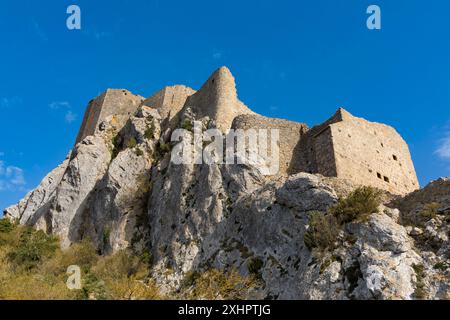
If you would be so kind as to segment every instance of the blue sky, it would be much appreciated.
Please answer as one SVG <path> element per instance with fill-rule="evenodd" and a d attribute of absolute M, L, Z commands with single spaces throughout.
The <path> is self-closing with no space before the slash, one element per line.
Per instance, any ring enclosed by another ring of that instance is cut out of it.
<path fill-rule="evenodd" d="M 255 111 L 265 115 L 299 121 L 312 125 L 322 122 L 342 106 L 355 115 L 394 126 L 409 144 L 421 185 L 441 176 L 450 176 L 450 49 L 448 16 L 450 12 L 450 0 L 386 1 L 382 0 L 228 1 L 80 1 L 23 1 L 2 0 L 0 4 L 0 134 L 0 209 L 16 202 L 64 159 L 73 144 L 88 101 L 107 88 L 126 88 L 137 94 L 147 96 L 167 85 L 184 84 L 197 89 L 218 66 L 227 65 L 236 77 L 240 99 Z M 69 31 L 66 27 L 66 9 L 71 3 L 81 7 L 82 21 L 81 30 Z M 368 30 L 366 26 L 366 8 L 372 4 L 380 5 L 382 15 L 382 30 Z"/>

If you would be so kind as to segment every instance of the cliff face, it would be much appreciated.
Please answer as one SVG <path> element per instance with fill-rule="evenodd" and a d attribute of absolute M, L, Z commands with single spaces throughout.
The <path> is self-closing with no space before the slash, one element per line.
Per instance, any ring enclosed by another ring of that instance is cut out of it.
<path fill-rule="evenodd" d="M 305 236 L 311 225 L 310 213 L 316 212 L 324 213 L 357 186 L 350 181 L 306 173 L 282 174 L 270 178 L 263 176 L 256 165 L 186 164 L 176 165 L 170 161 L 170 137 L 173 129 L 191 124 L 193 120 L 201 121 L 203 128 L 217 127 L 222 131 L 229 129 L 236 117 L 241 120 L 236 122 L 245 127 L 251 119 L 260 119 L 238 101 L 232 77 L 228 70 L 219 69 L 198 92 L 182 86 L 168 87 L 146 100 L 124 91 L 115 92 L 114 99 L 121 108 L 110 107 L 119 113 L 107 112 L 95 126 L 89 125 L 93 134 L 80 133 L 81 139 L 61 165 L 52 172 L 18 204 L 5 210 L 5 216 L 60 236 L 64 247 L 89 237 L 101 253 L 106 254 L 130 247 L 137 253 L 150 252 L 152 273 L 160 285 L 168 291 L 180 286 L 187 274 L 211 268 L 227 269 L 236 268 L 242 275 L 255 274 L 264 285 L 254 293 L 254 298 L 297 299 L 404 299 L 421 298 L 438 299 L 449 298 L 449 251 L 448 228 L 450 181 L 443 179 L 403 198 L 389 196 L 385 203 L 365 221 L 348 223 L 336 236 L 336 245 L 324 252 L 319 253 L 305 244 Z M 297 123 L 292 134 L 301 136 L 305 128 Z M 430 204 L 435 204 L 429 217 L 420 220 Z M 124 101 L 130 101 L 130 109 L 124 108 Z"/>

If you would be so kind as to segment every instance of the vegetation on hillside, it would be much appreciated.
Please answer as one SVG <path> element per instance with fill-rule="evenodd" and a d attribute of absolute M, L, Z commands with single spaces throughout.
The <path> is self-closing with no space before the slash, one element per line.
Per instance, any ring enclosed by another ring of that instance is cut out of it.
<path fill-rule="evenodd" d="M 256 282 L 251 278 L 243 278 L 236 271 L 225 272 L 213 269 L 202 273 L 196 273 L 191 279 L 190 285 L 184 285 L 179 292 L 172 294 L 163 294 L 149 273 L 148 258 L 144 257 L 138 257 L 128 250 L 121 251 L 111 256 L 99 256 L 88 240 L 72 245 L 68 250 L 61 250 L 58 239 L 31 228 L 15 224 L 6 219 L 0 219 L 0 299 L 36 300 L 63 299 L 166 299 L 182 298 L 189 299 L 207 298 L 214 299 L 245 299 L 250 289 L 256 286 Z M 81 268 L 81 290 L 69 290 L 66 284 L 68 277 L 67 268 L 73 264 Z"/>
<path fill-rule="evenodd" d="M 341 199 L 325 213 L 314 211 L 309 213 L 309 226 L 304 236 L 305 245 L 311 250 L 316 249 L 320 252 L 333 249 L 338 239 L 339 234 L 344 228 L 347 223 L 354 222 L 363 222 L 367 221 L 371 214 L 377 212 L 382 201 L 380 191 L 371 187 L 359 187 L 352 192 L 345 198 Z"/>

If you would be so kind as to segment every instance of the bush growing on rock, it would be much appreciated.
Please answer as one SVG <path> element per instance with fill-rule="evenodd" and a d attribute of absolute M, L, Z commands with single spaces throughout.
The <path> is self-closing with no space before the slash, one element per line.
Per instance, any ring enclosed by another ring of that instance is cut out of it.
<path fill-rule="evenodd" d="M 345 224 L 354 221 L 366 221 L 371 213 L 377 212 L 382 201 L 381 196 L 381 191 L 371 187 L 359 187 L 352 192 L 345 198 L 340 199 L 337 204 L 330 208 L 327 214 L 321 212 L 315 211 L 309 213 L 309 227 L 304 236 L 304 242 L 310 251 L 315 248 L 322 252 L 328 249 L 333 249 L 339 234 Z"/>
<path fill-rule="evenodd" d="M 317 248 L 321 251 L 323 251 L 334 246 L 334 244 L 338 236 L 340 228 L 339 227 L 336 219 L 333 215 L 327 214 L 318 211 L 314 211 L 309 213 L 309 227 L 304 236 L 304 242 L 310 251 L 311 249 Z"/>
<path fill-rule="evenodd" d="M 133 136 L 128 142 L 127 147 L 131 149 L 137 146 L 137 141 Z"/>
<path fill-rule="evenodd" d="M 153 139 L 154 137 L 154 131 L 153 126 L 149 126 L 146 130 L 144 134 L 145 138 L 149 140 Z"/>
<path fill-rule="evenodd" d="M 410 226 L 415 226 L 423 228 L 428 221 L 437 217 L 441 204 L 434 202 L 429 202 L 431 203 L 426 203 L 420 211 L 415 211 L 407 212 L 409 211 L 402 212 L 401 219 L 403 225 Z"/>
<path fill-rule="evenodd" d="M 378 212 L 378 209 L 382 202 L 381 195 L 381 191 L 374 188 L 364 186 L 366 187 L 360 187 L 351 192 L 348 197 L 339 200 L 337 204 L 330 209 L 330 213 L 335 216 L 340 224 L 343 224 L 354 221 L 365 221 L 373 213 Z"/>

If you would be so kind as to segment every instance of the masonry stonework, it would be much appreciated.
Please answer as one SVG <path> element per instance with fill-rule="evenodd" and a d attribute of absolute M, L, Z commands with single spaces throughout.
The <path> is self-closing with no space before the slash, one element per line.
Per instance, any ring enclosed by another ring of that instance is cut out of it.
<path fill-rule="evenodd" d="M 91 100 L 85 113 L 83 121 L 76 140 L 76 143 L 80 142 L 86 137 L 94 134 L 98 131 L 98 127 L 100 123 L 110 116 L 115 116 L 116 125 L 119 128 L 124 126 L 128 118 L 137 110 L 144 98 L 133 94 L 129 91 L 124 89 L 108 89 L 95 99 Z"/>
<path fill-rule="evenodd" d="M 176 85 L 172 86 L 166 87 L 145 100 L 142 104 L 151 107 L 156 108 L 161 116 L 161 117 L 166 123 L 162 124 L 164 128 L 169 128 L 174 129 L 179 122 L 179 115 L 181 110 L 184 106 L 188 97 L 194 94 L 196 91 L 188 87 L 181 85 Z"/>
<path fill-rule="evenodd" d="M 232 126 L 235 130 L 240 129 L 244 130 L 253 129 L 257 130 L 261 129 L 265 129 L 269 130 L 274 129 L 279 129 L 279 174 L 289 174 L 291 170 L 289 169 L 298 162 L 300 158 L 300 150 L 296 149 L 297 144 L 299 144 L 308 129 L 306 124 L 279 119 L 265 117 L 257 114 L 247 114 L 238 116 L 234 120 Z M 270 147 L 270 134 L 269 132 L 268 142 L 269 152 L 271 152 Z"/>
<path fill-rule="evenodd" d="M 304 171 L 312 173 L 317 173 L 327 176 L 347 179 L 357 184 L 373 186 L 397 194 L 405 194 L 418 189 L 419 185 L 408 147 L 406 143 L 394 128 L 383 124 L 371 122 L 353 116 L 341 107 L 332 117 L 322 124 L 312 128 L 307 134 L 300 147 L 301 151 L 301 166 L 296 168 L 299 172 Z"/>
<path fill-rule="evenodd" d="M 119 127 L 124 125 L 129 116 L 135 112 L 141 104 L 157 109 L 163 120 L 162 127 L 171 130 L 181 126 L 181 117 L 187 109 L 193 112 L 196 119 L 207 117 L 214 121 L 218 129 L 225 133 L 231 129 L 279 129 L 279 151 L 279 174 L 290 174 L 305 172 L 350 180 L 356 184 L 373 186 L 397 194 L 405 194 L 420 188 L 408 146 L 394 128 L 383 124 L 371 122 L 353 116 L 348 112 L 341 108 L 327 121 L 310 129 L 305 124 L 279 119 L 268 118 L 254 113 L 239 100 L 236 89 L 235 80 L 228 68 L 222 67 L 213 73 L 198 91 L 179 85 L 164 88 L 145 100 L 141 97 L 132 94 L 126 90 L 108 90 L 89 104 L 76 142 L 78 142 L 97 131 L 100 123 L 108 117 L 113 116 Z"/>
<path fill-rule="evenodd" d="M 225 133 L 230 129 L 233 119 L 238 116 L 244 114 L 255 114 L 251 110 L 240 101 L 238 99 L 235 80 L 229 69 L 225 67 L 221 67 L 213 73 L 210 77 L 204 84 L 201 89 L 187 99 L 186 103 L 186 107 L 190 107 L 198 117 L 203 117 L 207 116 L 215 120 L 218 129 Z"/>

